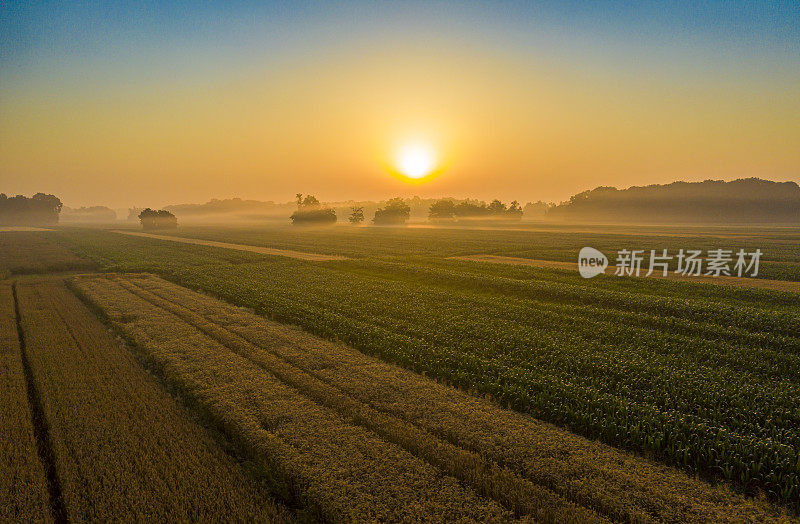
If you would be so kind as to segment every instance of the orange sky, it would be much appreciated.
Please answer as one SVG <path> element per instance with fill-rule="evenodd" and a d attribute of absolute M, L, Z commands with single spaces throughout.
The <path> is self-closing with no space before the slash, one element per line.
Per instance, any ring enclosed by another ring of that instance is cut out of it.
<path fill-rule="evenodd" d="M 777 180 L 800 180 L 800 69 L 767 60 L 752 52 L 716 61 L 669 57 L 641 52 L 630 57 L 623 52 L 564 54 L 530 44 L 515 46 L 432 34 L 417 40 L 369 38 L 316 48 L 298 54 L 229 60 L 217 49 L 187 46 L 165 56 L 157 49 L 137 51 L 118 63 L 113 56 L 82 54 L 47 58 L 12 68 L 0 82 L 0 191 L 12 193 L 52 192 L 70 205 L 151 206 L 232 197 L 287 201 L 297 192 L 316 194 L 321 200 L 380 199 L 398 195 L 445 196 L 558 201 L 596 185 L 628 186 L 684 180 L 757 176 Z M 440 175 L 422 184 L 406 184 L 384 169 L 400 145 L 410 140 L 430 144 L 446 167 Z"/>

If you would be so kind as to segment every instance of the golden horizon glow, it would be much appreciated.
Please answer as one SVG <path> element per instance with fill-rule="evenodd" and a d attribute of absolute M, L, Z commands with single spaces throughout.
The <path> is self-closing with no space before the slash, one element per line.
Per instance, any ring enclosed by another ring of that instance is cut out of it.
<path fill-rule="evenodd" d="M 7 194 L 54 193 L 68 206 L 151 207 L 232 197 L 289 202 L 297 192 L 314 194 L 322 201 L 378 200 L 396 196 L 443 197 L 559 202 L 578 192 L 602 185 L 625 187 L 678 180 L 730 179 L 754 176 L 780 181 L 797 180 L 800 158 L 798 118 L 800 114 L 794 71 L 745 77 L 732 85 L 724 69 L 679 77 L 660 72 L 630 76 L 624 69 L 584 67 L 584 62 L 553 62 L 512 52 L 443 46 L 385 45 L 345 48 L 284 62 L 246 64 L 235 70 L 224 65 L 189 77 L 166 67 L 134 81 L 127 76 L 139 70 L 108 65 L 102 82 L 89 80 L 95 65 L 72 57 L 33 76 L 21 72 L 0 76 L 0 189 Z M 407 155 L 400 152 L 415 143 L 429 149 L 431 153 Z M 744 61 L 736 71 L 746 72 L 757 67 Z"/>

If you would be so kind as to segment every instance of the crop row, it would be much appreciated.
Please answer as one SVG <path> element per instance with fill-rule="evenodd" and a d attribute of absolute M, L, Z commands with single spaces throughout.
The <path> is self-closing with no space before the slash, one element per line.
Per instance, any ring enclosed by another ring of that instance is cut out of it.
<path fill-rule="evenodd" d="M 270 371 L 243 357 L 166 310 L 160 309 L 116 283 L 105 279 L 79 279 L 76 287 L 119 327 L 125 336 L 141 350 L 165 379 L 188 398 L 243 448 L 254 461 L 261 461 L 267 469 L 278 472 L 276 483 L 290 497 L 300 502 L 313 514 L 325 520 L 342 521 L 384 520 L 397 521 L 420 520 L 480 520 L 501 521 L 511 519 L 513 514 L 490 499 L 480 496 L 456 479 L 395 444 L 382 439 L 373 432 L 354 424 L 331 408 L 318 404 L 292 386 L 281 381 Z"/>
<path fill-rule="evenodd" d="M 387 261 L 350 262 L 347 266 L 382 276 L 391 275 L 398 279 L 407 279 L 429 284 L 444 284 L 460 289 L 490 291 L 520 298 L 643 313 L 653 316 L 687 319 L 723 327 L 735 327 L 757 333 L 766 333 L 776 336 L 797 337 L 800 332 L 800 310 L 796 307 L 798 301 L 796 293 L 780 292 L 745 292 L 736 300 L 737 294 L 728 295 L 727 300 L 700 300 L 693 296 L 694 287 L 674 286 L 668 296 L 654 295 L 635 288 L 628 291 L 613 289 L 587 287 L 583 279 L 574 278 L 569 281 L 555 282 L 550 273 L 529 272 L 527 280 L 496 275 L 495 268 L 484 266 L 482 271 L 469 271 L 469 266 L 476 264 L 456 261 L 440 266 Z M 764 296 L 779 302 L 772 307 L 764 307 Z M 796 340 L 782 339 L 779 344 L 793 343 L 800 353 L 800 344 Z M 540 273 L 544 278 L 536 278 Z"/>
<path fill-rule="evenodd" d="M 152 277 L 116 280 L 124 289 L 156 306 L 169 311 L 321 403 L 435 464 L 485 493 L 493 493 L 519 512 L 525 511 L 525 502 L 531 502 L 531 485 L 544 486 L 568 500 L 577 501 L 615 520 L 692 520 L 716 515 L 715 520 L 736 519 L 766 520 L 771 513 L 763 507 L 752 505 L 722 488 L 715 489 L 675 472 L 656 467 L 642 460 L 513 413 L 410 372 L 382 363 L 342 344 L 333 344 Z M 540 519 L 564 521 L 565 505 L 551 496 L 538 501 L 533 514 Z M 498 482 L 495 472 L 505 469 L 515 473 Z M 588 518 L 571 509 L 571 518 L 585 522 Z"/>
<path fill-rule="evenodd" d="M 249 262 L 225 263 L 220 250 L 164 246 L 142 242 L 113 242 L 99 233 L 90 243 L 73 236 L 72 243 L 89 256 L 107 258 L 109 269 L 153 271 L 184 285 L 203 290 L 329 338 L 343 341 L 362 351 L 471 390 L 580 433 L 619 446 L 642 451 L 694 471 L 726 478 L 752 490 L 761 489 L 790 504 L 800 499 L 800 452 L 799 441 L 800 397 L 796 383 L 800 357 L 791 346 L 798 315 L 782 304 L 758 309 L 733 295 L 717 302 L 676 291 L 675 296 L 653 297 L 601 287 L 586 287 L 590 299 L 582 299 L 580 286 L 563 282 L 495 280 L 489 267 L 483 277 L 472 273 L 459 280 L 456 268 L 406 268 L 388 265 L 382 260 L 317 265 L 274 258 L 251 258 Z M 745 332 L 740 338 L 726 336 L 718 330 L 727 326 Z"/>
<path fill-rule="evenodd" d="M 59 280 L 19 282 L 16 287 L 26 353 L 29 357 L 34 382 L 49 429 L 49 439 L 60 495 L 67 518 L 74 521 L 145 520 L 162 521 L 217 521 L 225 519 L 267 522 L 281 520 L 283 515 L 269 495 L 147 374 L 128 350 L 124 348 Z"/>

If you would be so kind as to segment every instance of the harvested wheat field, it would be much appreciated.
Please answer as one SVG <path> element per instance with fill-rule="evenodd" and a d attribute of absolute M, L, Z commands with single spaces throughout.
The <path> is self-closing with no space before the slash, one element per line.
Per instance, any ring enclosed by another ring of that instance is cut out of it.
<path fill-rule="evenodd" d="M 50 517 L 48 486 L 44 467 L 39 458 L 33 419 L 29 406 L 25 370 L 18 335 L 14 300 L 11 283 L 0 281 L 0 421 L 0 472 L 0 521 L 6 522 L 21 521 L 47 521 Z"/>
<path fill-rule="evenodd" d="M 363 354 L 345 345 L 329 342 L 149 275 L 75 276 L 70 286 L 111 322 L 169 385 L 183 394 L 265 470 L 275 471 L 288 499 L 298 501 L 325 520 L 459 520 L 506 520 L 518 517 L 548 522 L 627 521 L 782 521 L 790 518 L 765 502 L 737 494 L 725 485 L 714 486 L 673 469 L 576 435 Z"/>
<path fill-rule="evenodd" d="M 270 522 L 287 520 L 289 514 L 279 507 L 255 478 L 251 476 L 149 375 L 136 359 L 68 289 L 60 278 L 18 280 L 14 287 L 23 359 L 29 372 L 27 388 L 37 435 L 40 459 L 48 471 L 50 512 L 42 510 L 42 473 L 31 456 L 31 424 L 23 407 L 18 407 L 16 434 L 2 440 L 18 447 L 15 478 L 28 477 L 29 490 L 25 497 L 2 490 L 4 516 L 33 520 L 48 520 L 81 522 L 118 520 L 157 521 L 213 521 L 230 520 Z M 3 310 L 3 357 L 11 364 L 6 371 L 13 380 L 1 394 L 14 393 L 12 402 L 24 401 L 18 361 L 20 345 L 6 331 L 15 307 L 7 286 L 0 288 Z"/>

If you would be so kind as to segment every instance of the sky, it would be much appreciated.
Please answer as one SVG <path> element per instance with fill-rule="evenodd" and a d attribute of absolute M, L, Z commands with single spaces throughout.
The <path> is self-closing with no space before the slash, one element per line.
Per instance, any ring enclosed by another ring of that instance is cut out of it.
<path fill-rule="evenodd" d="M 800 182 L 800 2 L 610 2 L 301 2 L 7 2 L 0 3 L 0 192 L 11 194 L 54 193 L 68 206 L 152 207 L 235 197 L 286 202 L 298 192 L 315 194 L 322 201 L 373 200 L 404 196 L 560 201 L 589 188 L 750 177 Z M 408 148 L 427 151 L 434 173 L 417 181 L 398 174 Z"/>

